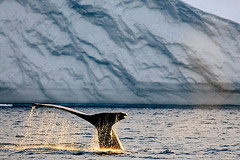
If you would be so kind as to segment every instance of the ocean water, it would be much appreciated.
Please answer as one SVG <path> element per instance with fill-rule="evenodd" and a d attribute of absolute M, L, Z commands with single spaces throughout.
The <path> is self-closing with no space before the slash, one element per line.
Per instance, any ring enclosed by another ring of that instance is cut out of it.
<path fill-rule="evenodd" d="M 236 106 L 165 106 L 133 106 L 100 106 L 76 105 L 75 109 L 88 114 L 93 114 L 103 112 L 124 112 L 128 113 L 127 118 L 119 122 L 115 127 L 118 136 L 125 150 L 121 152 L 98 150 L 96 131 L 91 124 L 69 113 L 55 109 L 36 108 L 32 111 L 30 105 L 17 105 L 11 106 L 0 106 L 0 160 L 15 159 L 50 159 L 112 159 L 189 159 L 240 159 L 240 107 Z"/>

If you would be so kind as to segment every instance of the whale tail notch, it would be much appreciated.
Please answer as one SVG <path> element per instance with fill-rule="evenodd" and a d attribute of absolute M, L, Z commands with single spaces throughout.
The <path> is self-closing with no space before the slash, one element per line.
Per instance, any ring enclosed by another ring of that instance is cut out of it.
<path fill-rule="evenodd" d="M 57 108 L 63 110 L 64 110 L 78 116 L 83 119 L 89 122 L 93 125 L 94 125 L 97 130 L 98 134 L 99 146 L 101 149 L 118 149 L 123 150 L 123 147 L 114 129 L 113 130 L 113 125 L 123 119 L 127 116 L 127 114 L 122 112 L 110 113 L 101 113 L 92 115 L 88 115 L 77 110 L 63 106 L 59 105 L 49 104 L 45 104 L 33 103 L 32 106 L 45 107 L 53 108 Z"/>

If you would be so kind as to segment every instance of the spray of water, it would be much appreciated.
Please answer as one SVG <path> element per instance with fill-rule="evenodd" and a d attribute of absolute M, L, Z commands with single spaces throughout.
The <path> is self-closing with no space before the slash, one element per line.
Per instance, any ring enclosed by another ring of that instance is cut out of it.
<path fill-rule="evenodd" d="M 25 121 L 25 134 L 23 138 L 18 143 L 18 145 L 13 148 L 23 150 L 21 149 L 36 148 L 47 148 L 56 149 L 63 150 L 61 149 L 67 150 L 74 151 L 83 149 L 81 145 L 75 143 L 77 138 L 79 138 L 78 136 L 73 133 L 77 133 L 76 129 L 80 128 L 79 124 L 72 124 L 70 120 L 61 115 L 54 109 L 44 109 L 41 111 L 36 111 L 36 108 L 33 106 L 27 117 Z"/>

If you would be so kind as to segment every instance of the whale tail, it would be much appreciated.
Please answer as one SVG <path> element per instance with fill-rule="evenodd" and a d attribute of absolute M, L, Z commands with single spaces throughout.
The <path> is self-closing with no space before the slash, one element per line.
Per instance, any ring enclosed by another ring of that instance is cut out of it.
<path fill-rule="evenodd" d="M 94 125 L 98 132 L 98 136 L 99 144 L 100 148 L 104 148 L 119 149 L 123 149 L 122 145 L 116 133 L 113 128 L 113 125 L 126 117 L 128 115 L 125 113 L 120 112 L 116 113 L 102 113 L 89 116 L 91 117 L 88 121 L 92 124 Z"/>
<path fill-rule="evenodd" d="M 120 112 L 112 113 L 101 113 L 92 115 L 88 115 L 79 111 L 63 106 L 50 104 L 43 104 L 35 103 L 31 105 L 33 106 L 44 107 L 57 108 L 63 110 L 64 110 L 78 116 L 83 119 L 89 122 L 93 125 L 94 125 L 97 130 L 98 134 L 99 146 L 100 148 L 104 148 L 109 149 L 107 148 L 115 149 L 119 149 L 123 150 L 123 147 L 116 133 L 113 128 L 113 125 L 126 117 L 128 115 L 125 113 Z"/>

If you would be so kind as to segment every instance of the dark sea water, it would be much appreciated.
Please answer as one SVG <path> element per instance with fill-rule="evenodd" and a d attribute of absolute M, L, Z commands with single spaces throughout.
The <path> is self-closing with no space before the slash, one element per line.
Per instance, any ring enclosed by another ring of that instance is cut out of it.
<path fill-rule="evenodd" d="M 121 153 L 113 151 L 102 151 L 98 149 L 96 137 L 96 131 L 91 124 L 69 113 L 55 109 L 49 109 L 37 108 L 31 112 L 31 105 L 17 105 L 0 107 L 0 160 L 15 159 L 50 159 L 117 159 L 195 159 L 240 159 L 240 107 L 236 106 L 173 106 L 117 106 L 113 107 L 107 106 L 83 106 L 79 105 L 73 108 L 88 114 L 93 114 L 103 112 L 124 112 L 128 113 L 127 118 L 119 122 L 115 127 L 120 140 L 125 150 Z"/>

